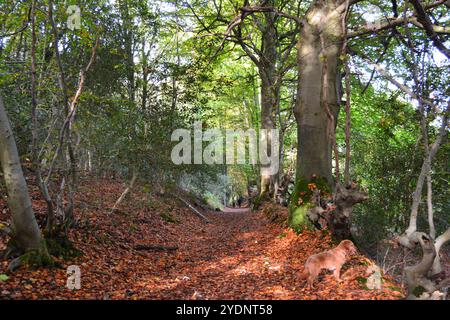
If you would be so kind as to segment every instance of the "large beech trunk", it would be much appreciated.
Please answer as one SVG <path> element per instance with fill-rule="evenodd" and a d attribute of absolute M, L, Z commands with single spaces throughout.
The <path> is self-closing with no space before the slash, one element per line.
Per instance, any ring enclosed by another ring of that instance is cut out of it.
<path fill-rule="evenodd" d="M 40 231 L 34 215 L 25 179 L 23 173 L 12 130 L 7 115 L 1 96 L 0 99 L 0 161 L 5 181 L 8 197 L 8 205 L 12 213 L 12 237 L 9 246 L 9 250 L 16 254 L 20 254 L 34 249 L 39 250 L 42 244 Z"/>
<path fill-rule="evenodd" d="M 330 129 L 334 131 L 340 107 L 339 103 L 340 99 L 339 86 L 340 78 L 338 69 L 341 63 L 340 58 L 344 34 L 342 22 L 345 11 L 340 0 L 334 0 L 324 1 L 316 0 L 312 4 L 304 18 L 298 45 L 298 62 L 299 72 L 298 99 L 294 110 L 297 123 L 298 133 L 297 177 L 309 181 L 313 175 L 324 178 L 331 185 L 333 181 L 332 176 L 332 143 L 328 128 L 329 120 L 322 100 L 321 102 L 323 83 L 323 63 L 327 63 L 328 91 L 326 95 L 330 111 L 335 120 L 334 127 Z M 324 44 L 323 51 L 319 35 L 323 36 Z"/>
<path fill-rule="evenodd" d="M 332 137 L 336 126 L 340 105 L 341 92 L 340 87 L 341 78 L 339 72 L 341 62 L 340 57 L 345 33 L 343 20 L 346 12 L 346 2 L 341 0 L 315 0 L 308 10 L 302 22 L 300 37 L 297 45 L 299 74 L 297 99 L 294 111 L 298 130 L 298 146 L 296 176 L 296 186 L 290 203 L 290 226 L 303 225 L 307 222 L 306 216 L 310 194 L 309 183 L 314 183 L 322 191 L 330 192 L 334 184 L 332 174 L 332 151 L 333 141 Z M 330 122 L 330 115 L 334 118 L 334 122 Z M 322 92 L 325 88 L 326 92 Z"/>

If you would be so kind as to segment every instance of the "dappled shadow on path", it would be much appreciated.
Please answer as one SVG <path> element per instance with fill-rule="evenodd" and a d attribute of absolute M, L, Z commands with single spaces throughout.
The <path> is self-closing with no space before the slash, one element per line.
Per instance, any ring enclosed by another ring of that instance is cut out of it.
<path fill-rule="evenodd" d="M 329 249 L 332 244 L 329 237 L 319 232 L 306 232 L 300 236 L 270 223 L 259 213 L 253 213 L 246 209 L 230 209 L 222 213 L 212 212 L 207 215 L 213 222 L 192 237 L 183 249 L 173 256 L 173 263 L 165 276 L 157 279 L 150 276 L 139 281 L 141 288 L 135 293 L 142 298 L 187 299 L 193 298 L 210 299 L 379 299 L 393 298 L 384 292 L 368 292 L 354 279 L 357 273 L 363 274 L 365 268 L 356 261 L 343 269 L 343 283 L 337 284 L 330 274 L 324 274 L 314 290 L 306 289 L 304 281 L 296 279 L 308 255 Z"/>
<path fill-rule="evenodd" d="M 7 299 L 234 299 L 394 299 L 402 296 L 387 289 L 391 284 L 388 280 L 381 291 L 367 291 L 355 278 L 365 276 L 366 267 L 356 259 L 343 268 L 343 282 L 338 285 L 330 274 L 323 274 L 313 290 L 306 289 L 304 281 L 296 279 L 299 272 L 303 270 L 303 265 L 309 255 L 329 249 L 332 245 L 329 236 L 319 231 L 306 231 L 299 235 L 270 222 L 260 212 L 252 212 L 247 208 L 227 208 L 222 212 L 210 212 L 204 213 L 212 223 L 205 223 L 188 208 L 169 196 L 165 198 L 150 196 L 137 188 L 116 214 L 110 214 L 110 207 L 123 190 L 123 185 L 117 181 L 87 180 L 82 182 L 77 194 L 76 226 L 69 235 L 75 246 L 83 252 L 82 256 L 60 261 L 64 268 L 32 270 L 21 269 L 4 282 L 0 291 L 0 298 Z M 79 265 L 82 274 L 80 291 L 66 289 L 67 274 L 65 269 L 70 265 Z M 175 247 L 179 249 L 170 251 L 134 250 L 137 244 Z M 35 196 L 33 206 L 39 217 L 45 210 L 44 201 Z M 5 272 L 8 263 L 3 261 L 0 265 L 0 274 Z M 31 195 L 39 194 L 37 188 L 32 186 Z"/>

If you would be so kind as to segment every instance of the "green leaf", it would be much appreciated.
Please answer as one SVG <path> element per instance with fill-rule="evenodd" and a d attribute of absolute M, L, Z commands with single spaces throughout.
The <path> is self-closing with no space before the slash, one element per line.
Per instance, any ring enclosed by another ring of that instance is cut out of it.
<path fill-rule="evenodd" d="M 356 278 L 357 282 L 361 284 L 363 284 L 367 283 L 367 278 L 359 276 L 359 277 Z"/>
<path fill-rule="evenodd" d="M 284 232 L 282 233 L 276 237 L 280 239 L 285 237 L 288 235 L 286 234 L 288 233 Z"/>
<path fill-rule="evenodd" d="M 5 281 L 9 279 L 9 277 L 5 274 L 0 274 L 0 281 Z"/>

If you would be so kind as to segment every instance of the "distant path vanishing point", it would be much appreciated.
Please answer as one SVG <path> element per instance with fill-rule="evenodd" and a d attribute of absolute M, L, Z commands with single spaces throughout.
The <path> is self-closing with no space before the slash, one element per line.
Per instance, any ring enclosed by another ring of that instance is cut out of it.
<path fill-rule="evenodd" d="M 248 208 L 235 208 L 225 207 L 222 212 L 227 213 L 249 213 L 250 211 L 250 209 Z"/>

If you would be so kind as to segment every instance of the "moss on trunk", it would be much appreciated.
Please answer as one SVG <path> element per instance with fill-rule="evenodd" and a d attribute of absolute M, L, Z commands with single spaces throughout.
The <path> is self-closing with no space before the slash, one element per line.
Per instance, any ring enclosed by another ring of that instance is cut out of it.
<path fill-rule="evenodd" d="M 255 197 L 255 198 L 252 203 L 251 208 L 251 209 L 255 211 L 259 209 L 263 202 L 270 202 L 271 200 L 269 193 L 270 192 L 264 192 Z"/>
<path fill-rule="evenodd" d="M 296 178 L 295 188 L 291 196 L 289 206 L 289 214 L 288 223 L 291 228 L 298 233 L 306 229 L 314 229 L 314 227 L 307 217 L 307 213 L 309 209 L 315 206 L 311 201 L 313 190 L 317 188 L 324 194 L 330 194 L 330 187 L 326 179 L 322 177 L 314 177 L 309 180 L 302 177 Z"/>
<path fill-rule="evenodd" d="M 81 253 L 65 235 L 60 235 L 62 236 L 47 237 L 46 240 L 48 250 L 51 255 L 62 258 L 66 260 L 70 258 L 76 257 L 81 255 Z"/>
<path fill-rule="evenodd" d="M 60 266 L 58 262 L 54 260 L 48 252 L 48 251 L 43 240 L 40 249 L 35 249 L 28 251 L 19 257 L 21 265 L 26 266 L 29 268 L 53 267 Z"/>
<path fill-rule="evenodd" d="M 25 251 L 17 247 L 13 236 L 8 243 L 7 249 L 4 257 L 9 258 L 13 257 L 14 259 L 9 263 L 8 270 L 11 272 L 20 267 L 23 266 L 34 269 L 44 267 L 56 267 L 61 265 L 51 257 L 47 249 L 46 240 L 40 240 L 40 245 L 36 248 L 29 249 Z"/>

